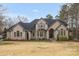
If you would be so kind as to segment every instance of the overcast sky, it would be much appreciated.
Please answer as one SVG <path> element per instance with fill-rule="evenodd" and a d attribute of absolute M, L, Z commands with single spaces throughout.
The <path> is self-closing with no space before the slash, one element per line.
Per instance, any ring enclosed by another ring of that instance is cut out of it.
<path fill-rule="evenodd" d="M 8 12 L 7 14 L 12 17 L 19 16 L 17 15 L 22 16 L 28 17 L 27 18 L 29 22 L 37 18 L 45 17 L 47 14 L 52 14 L 50 15 L 55 16 L 59 13 L 60 7 L 61 9 L 62 4 L 58 3 L 59 4 L 55 3 L 9 3 L 5 4 L 2 4 L 7 8 Z"/>

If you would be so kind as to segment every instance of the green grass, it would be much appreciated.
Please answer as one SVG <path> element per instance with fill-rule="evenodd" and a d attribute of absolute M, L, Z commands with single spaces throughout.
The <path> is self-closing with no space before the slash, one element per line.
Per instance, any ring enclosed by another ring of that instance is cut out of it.
<path fill-rule="evenodd" d="M 58 41 L 50 42 L 46 42 L 42 41 L 44 42 L 40 41 L 41 42 L 37 41 L 32 41 L 34 42 L 30 41 L 4 41 L 0 42 L 0 55 L 5 55 L 3 56 L 8 55 L 19 56 L 17 55 L 22 56 L 79 56 L 79 42 L 69 41 Z"/>

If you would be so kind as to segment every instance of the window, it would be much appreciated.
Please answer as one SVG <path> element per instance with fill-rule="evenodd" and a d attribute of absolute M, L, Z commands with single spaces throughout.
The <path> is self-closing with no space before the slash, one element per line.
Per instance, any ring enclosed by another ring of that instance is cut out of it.
<path fill-rule="evenodd" d="M 63 29 L 61 29 L 61 35 L 63 35 Z"/>
<path fill-rule="evenodd" d="M 17 31 L 17 37 L 21 36 L 18 34 L 21 32 Z"/>
<path fill-rule="evenodd" d="M 65 29 L 64 31 L 64 36 L 65 34 Z"/>
<path fill-rule="evenodd" d="M 21 36 L 22 38 L 22 32 L 18 31 L 16 32 L 14 32 L 14 37 L 18 37 Z"/>
<path fill-rule="evenodd" d="M 61 29 L 60 31 L 60 35 L 65 35 L 65 30 Z"/>

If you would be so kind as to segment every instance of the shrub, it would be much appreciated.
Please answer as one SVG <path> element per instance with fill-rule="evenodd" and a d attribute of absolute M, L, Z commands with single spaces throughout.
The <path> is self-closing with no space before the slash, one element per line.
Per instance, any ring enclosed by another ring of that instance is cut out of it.
<path fill-rule="evenodd" d="M 74 38 L 74 36 L 69 36 L 69 40 L 73 40 Z"/>
<path fill-rule="evenodd" d="M 61 41 L 68 41 L 68 38 L 63 36 L 61 37 L 59 37 L 58 40 Z"/>

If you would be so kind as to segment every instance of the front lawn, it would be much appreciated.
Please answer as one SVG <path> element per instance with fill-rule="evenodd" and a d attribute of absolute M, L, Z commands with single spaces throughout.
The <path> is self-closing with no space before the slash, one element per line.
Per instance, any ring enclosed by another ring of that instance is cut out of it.
<path fill-rule="evenodd" d="M 47 42 L 41 42 L 37 41 L 37 42 L 32 41 L 34 42 L 30 41 L 4 41 L 0 42 L 0 55 L 13 55 L 17 56 L 15 55 L 23 56 L 21 55 L 30 56 L 53 56 L 58 55 L 56 56 L 61 56 L 68 55 L 66 56 L 71 55 L 69 56 L 74 55 L 79 55 L 79 42 L 72 42 L 68 41 L 70 42 L 66 41 L 61 41 Z"/>

